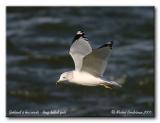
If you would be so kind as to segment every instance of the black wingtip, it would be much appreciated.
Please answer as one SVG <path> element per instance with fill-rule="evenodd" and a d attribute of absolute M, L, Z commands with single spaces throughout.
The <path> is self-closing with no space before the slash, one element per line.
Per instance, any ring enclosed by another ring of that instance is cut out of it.
<path fill-rule="evenodd" d="M 84 31 L 80 30 L 78 31 L 77 31 L 75 36 L 72 42 L 73 44 L 74 42 L 75 41 L 81 37 L 84 37 L 85 34 Z"/>
<path fill-rule="evenodd" d="M 85 35 L 84 31 L 80 30 L 78 31 L 77 31 L 76 35 L 81 35 L 81 36 Z"/>
<path fill-rule="evenodd" d="M 110 41 L 105 44 L 99 47 L 99 48 L 108 47 L 111 49 L 112 49 L 113 43 L 113 41 Z"/>

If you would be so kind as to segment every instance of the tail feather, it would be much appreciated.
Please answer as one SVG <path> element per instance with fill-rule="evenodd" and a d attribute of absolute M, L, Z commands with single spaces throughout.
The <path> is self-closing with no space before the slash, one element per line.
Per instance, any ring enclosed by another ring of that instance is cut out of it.
<path fill-rule="evenodd" d="M 116 80 L 114 81 L 108 81 L 110 82 L 107 81 L 104 83 L 105 85 L 108 84 L 112 85 L 114 87 L 119 87 L 117 88 L 123 87 L 121 86 L 125 83 L 126 79 L 127 76 L 125 75 L 121 76 L 120 78 L 116 79 L 112 78 L 111 80 Z M 115 81 L 116 81 L 116 82 L 115 83 Z"/>
<path fill-rule="evenodd" d="M 116 87 L 122 87 L 122 85 L 114 81 L 111 81 L 111 85 L 115 86 Z"/>

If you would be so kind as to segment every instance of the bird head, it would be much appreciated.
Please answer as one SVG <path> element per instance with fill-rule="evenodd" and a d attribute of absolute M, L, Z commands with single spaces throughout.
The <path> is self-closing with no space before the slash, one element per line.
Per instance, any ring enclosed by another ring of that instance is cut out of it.
<path fill-rule="evenodd" d="M 57 83 L 62 82 L 68 80 L 67 75 L 67 73 L 62 73 L 60 76 L 59 81 L 58 79 Z"/>
<path fill-rule="evenodd" d="M 58 79 L 57 83 L 62 82 L 69 80 L 73 79 L 72 78 L 72 72 L 65 72 L 61 74 L 59 80 Z"/>

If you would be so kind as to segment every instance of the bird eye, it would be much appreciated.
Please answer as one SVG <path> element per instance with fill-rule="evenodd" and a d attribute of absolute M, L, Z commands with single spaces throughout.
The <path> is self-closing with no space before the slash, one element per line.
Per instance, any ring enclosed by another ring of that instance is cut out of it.
<path fill-rule="evenodd" d="M 64 76 L 63 78 L 65 78 Z"/>

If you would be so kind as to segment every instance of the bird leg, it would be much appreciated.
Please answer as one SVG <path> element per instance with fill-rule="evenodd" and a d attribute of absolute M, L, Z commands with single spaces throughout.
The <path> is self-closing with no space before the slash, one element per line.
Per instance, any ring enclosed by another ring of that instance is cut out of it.
<path fill-rule="evenodd" d="M 99 84 L 102 86 L 108 89 L 112 89 L 112 86 L 108 84 L 107 85 L 105 84 Z"/>

